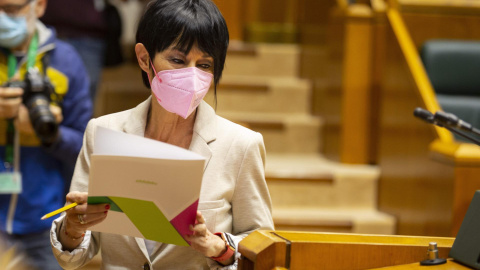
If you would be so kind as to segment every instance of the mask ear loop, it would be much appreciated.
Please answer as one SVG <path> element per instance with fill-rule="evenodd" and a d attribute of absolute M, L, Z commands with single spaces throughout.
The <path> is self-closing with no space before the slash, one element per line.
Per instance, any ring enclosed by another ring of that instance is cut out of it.
<path fill-rule="evenodd" d="M 158 76 L 155 68 L 151 60 L 150 58 L 149 60 L 154 71 L 155 75 L 161 84 L 162 80 L 159 76 L 158 78 Z M 149 79 L 150 82 L 150 76 L 148 72 L 147 75 Z"/>
<path fill-rule="evenodd" d="M 161 78 L 158 76 L 155 68 L 150 58 L 149 60 L 150 62 L 155 74 L 154 76 L 156 76 L 160 83 L 162 82 Z M 150 80 L 148 81 L 153 81 L 151 82 L 150 82 L 150 86 L 152 89 L 152 83 L 154 81 L 150 79 L 150 76 L 148 72 L 147 75 L 149 79 Z M 152 91 L 153 95 L 157 98 L 157 100 L 161 102 L 161 99 L 156 95 L 154 91 Z"/>

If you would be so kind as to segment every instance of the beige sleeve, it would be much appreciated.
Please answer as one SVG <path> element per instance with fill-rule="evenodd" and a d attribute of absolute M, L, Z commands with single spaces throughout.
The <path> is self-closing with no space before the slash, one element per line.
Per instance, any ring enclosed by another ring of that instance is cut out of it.
<path fill-rule="evenodd" d="M 90 167 L 90 157 L 93 151 L 94 135 L 95 129 L 97 125 L 95 119 L 91 119 L 87 125 L 84 136 L 83 140 L 83 144 L 78 157 L 77 160 L 72 180 L 70 188 L 70 191 L 88 192 L 88 186 Z"/>
<path fill-rule="evenodd" d="M 265 178 L 265 163 L 266 153 L 262 135 L 259 133 L 254 133 L 246 149 L 239 169 L 232 201 L 233 227 L 232 234 L 244 237 L 253 231 L 259 229 L 274 229 L 272 214 L 272 208 L 270 196 Z"/>
<path fill-rule="evenodd" d="M 99 249 L 98 240 L 98 233 L 87 231 L 84 239 L 80 245 L 74 250 L 72 252 L 64 251 L 57 237 L 60 232 L 63 221 L 63 216 L 54 221 L 52 224 L 51 235 L 51 241 L 53 252 L 59 263 L 64 269 L 75 269 L 86 264 L 97 254 Z M 94 131 L 96 126 L 94 118 L 88 123 L 83 140 L 83 145 L 79 154 L 76 165 L 70 188 L 70 191 L 75 191 L 88 192 L 88 186 L 90 162 L 90 156 L 93 150 Z"/>

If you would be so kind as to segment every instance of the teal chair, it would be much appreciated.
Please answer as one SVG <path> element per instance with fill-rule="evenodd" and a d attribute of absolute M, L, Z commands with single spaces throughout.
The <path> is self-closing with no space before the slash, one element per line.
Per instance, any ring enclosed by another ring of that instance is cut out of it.
<path fill-rule="evenodd" d="M 423 44 L 421 51 L 421 57 L 430 80 L 436 93 L 437 99 L 443 111 L 453 113 L 461 119 L 472 124 L 475 128 L 480 128 L 480 41 L 442 40 L 431 40 Z M 456 139 L 462 141 L 467 141 L 467 140 L 455 134 Z"/>

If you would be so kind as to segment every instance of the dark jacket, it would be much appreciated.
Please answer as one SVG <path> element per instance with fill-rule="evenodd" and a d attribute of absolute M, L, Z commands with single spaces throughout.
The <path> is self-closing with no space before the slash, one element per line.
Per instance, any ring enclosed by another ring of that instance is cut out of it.
<path fill-rule="evenodd" d="M 92 103 L 89 97 L 89 79 L 81 59 L 71 46 L 57 39 L 53 30 L 47 28 L 42 24 L 38 22 L 39 45 L 36 66 L 43 71 L 41 59 L 47 54 L 49 58 L 47 73 L 57 93 L 63 100 L 61 104 L 63 119 L 59 128 L 59 138 L 48 148 L 41 145 L 39 139 L 34 135 L 20 134 L 20 171 L 22 175 L 23 187 L 22 193 L 17 195 L 0 195 L 0 230 L 7 233 L 20 234 L 34 233 L 50 229 L 52 220 L 39 220 L 43 215 L 63 206 L 65 199 L 65 192 L 69 187 L 76 160 L 82 144 L 84 130 L 92 114 Z M 5 153 L 5 134 L 6 120 L 0 120 L 0 173 L 5 171 L 4 163 Z M 7 80 L 7 50 L 0 48 L 0 84 L 4 84 Z M 21 77 L 25 72 L 26 57 L 18 57 Z"/>

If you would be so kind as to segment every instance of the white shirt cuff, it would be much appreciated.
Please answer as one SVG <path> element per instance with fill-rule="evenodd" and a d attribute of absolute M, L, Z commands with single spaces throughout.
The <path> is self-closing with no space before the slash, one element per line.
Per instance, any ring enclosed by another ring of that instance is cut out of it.
<path fill-rule="evenodd" d="M 91 237 L 91 231 L 86 231 L 85 235 L 82 241 L 78 247 L 71 251 L 64 250 L 62 245 L 58 239 L 58 235 L 63 232 L 61 230 L 63 225 L 64 215 L 53 221 L 52 226 L 50 233 L 51 244 L 53 252 L 59 263 L 63 267 L 65 264 L 74 265 L 80 264 L 83 260 L 82 259 L 85 255 L 90 243 Z"/>
<path fill-rule="evenodd" d="M 243 240 L 244 236 L 236 236 L 229 233 L 225 233 L 229 235 L 230 235 L 235 245 L 235 259 L 234 263 L 230 265 L 224 266 L 210 258 L 207 258 L 207 262 L 211 270 L 236 270 L 238 265 L 238 259 L 239 259 L 241 255 L 238 251 L 238 245 L 241 240 Z"/>

